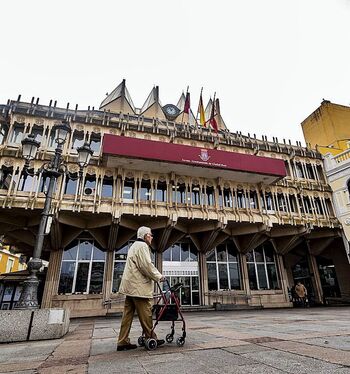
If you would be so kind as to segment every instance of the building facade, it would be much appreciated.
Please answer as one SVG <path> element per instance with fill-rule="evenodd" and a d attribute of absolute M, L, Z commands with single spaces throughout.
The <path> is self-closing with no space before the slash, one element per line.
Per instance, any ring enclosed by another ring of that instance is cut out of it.
<path fill-rule="evenodd" d="M 327 178 L 333 192 L 333 200 L 337 216 L 343 228 L 343 240 L 348 259 L 350 255 L 350 249 L 349 245 L 350 239 L 350 125 L 350 107 L 332 103 L 324 100 L 319 107 L 302 122 L 305 140 L 312 147 L 324 155 L 324 165 Z M 336 257 L 336 253 L 330 253 L 329 258 L 333 260 L 328 265 L 332 267 L 335 262 L 339 262 Z M 346 295 L 350 301 L 350 293 L 343 292 L 343 299 Z M 329 283 L 333 284 L 333 278 L 331 275 Z M 334 270 L 329 268 L 331 273 Z"/>
<path fill-rule="evenodd" d="M 55 104 L 43 105 L 33 99 L 30 104 L 17 99 L 1 106 L 0 167 L 0 234 L 28 255 L 32 253 L 44 200 L 47 181 L 45 173 L 35 176 L 23 173 L 24 161 L 21 157 L 21 139 L 31 132 L 41 144 L 38 158 L 31 163 L 31 170 L 35 171 L 54 154 L 53 125 L 68 119 L 73 130 L 63 152 L 69 173 L 58 178 L 52 209 L 53 222 L 44 247 L 43 258 L 49 261 L 41 307 L 70 307 L 72 316 L 104 315 L 122 310 L 118 289 L 128 250 L 140 225 L 150 226 L 154 233 L 154 264 L 173 282 L 181 281 L 184 285 L 180 295 L 183 306 L 211 305 L 216 302 L 249 306 L 276 307 L 291 307 L 289 290 L 299 279 L 308 287 L 313 303 L 323 303 L 326 290 L 323 280 L 322 265 L 325 253 L 339 251 L 339 261 L 347 262 L 339 222 L 335 216 L 330 187 L 327 182 L 320 153 L 295 145 L 232 133 L 227 129 L 217 106 L 218 134 L 209 128 L 196 125 L 192 111 L 184 114 L 185 98 L 183 94 L 176 105 L 160 105 L 158 86 L 154 87 L 141 109 L 135 108 L 124 81 L 102 102 L 99 111 L 93 108 L 86 110 L 59 108 Z M 95 152 L 81 179 L 78 173 L 76 147 L 81 146 L 87 140 Z M 342 266 L 337 272 L 336 285 L 340 295 L 349 291 L 349 283 Z M 210 114 L 213 103 L 209 102 L 205 112 Z"/>

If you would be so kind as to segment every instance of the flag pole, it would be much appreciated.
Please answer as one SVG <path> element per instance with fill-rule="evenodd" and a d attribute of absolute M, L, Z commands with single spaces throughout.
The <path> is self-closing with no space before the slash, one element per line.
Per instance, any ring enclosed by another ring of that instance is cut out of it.
<path fill-rule="evenodd" d="M 189 89 L 189 86 L 187 86 L 186 94 L 185 97 L 185 101 L 183 110 L 182 115 L 181 124 L 183 124 L 184 113 L 186 102 L 187 97 Z"/>
<path fill-rule="evenodd" d="M 202 96 L 203 88 L 202 86 L 200 93 L 200 97 L 198 107 L 197 109 L 196 120 L 198 126 L 198 115 L 200 115 L 200 101 Z"/>

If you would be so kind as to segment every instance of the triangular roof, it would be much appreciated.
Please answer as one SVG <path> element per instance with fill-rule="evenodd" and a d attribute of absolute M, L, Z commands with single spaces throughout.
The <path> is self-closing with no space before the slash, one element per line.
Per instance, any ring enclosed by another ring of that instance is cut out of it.
<path fill-rule="evenodd" d="M 176 122 L 184 120 L 184 121 L 189 123 L 191 125 L 197 125 L 197 122 L 195 117 L 193 113 L 191 107 L 189 111 L 188 119 L 183 116 L 182 113 L 184 109 L 186 98 L 186 97 L 183 91 L 180 97 L 176 106 L 180 109 L 180 113 L 176 120 Z M 187 114 L 184 115 L 187 117 Z"/>
<path fill-rule="evenodd" d="M 132 114 L 132 113 L 136 113 L 136 110 L 132 100 L 125 83 L 125 78 L 109 95 L 108 93 L 107 97 L 101 102 L 100 109 L 104 109 L 109 110 L 113 112 L 120 112 Z"/>
<path fill-rule="evenodd" d="M 216 120 L 218 125 L 218 129 L 222 130 L 226 130 L 227 128 L 225 123 L 221 115 L 220 110 L 220 105 L 219 100 L 220 99 L 216 98 L 215 117 Z M 211 115 L 212 108 L 213 104 L 213 100 L 210 98 L 205 109 L 205 120 L 208 121 Z"/>
<path fill-rule="evenodd" d="M 166 120 L 159 97 L 159 87 L 155 85 L 151 91 L 141 109 L 140 114 L 146 116 L 160 119 L 161 120 Z"/>

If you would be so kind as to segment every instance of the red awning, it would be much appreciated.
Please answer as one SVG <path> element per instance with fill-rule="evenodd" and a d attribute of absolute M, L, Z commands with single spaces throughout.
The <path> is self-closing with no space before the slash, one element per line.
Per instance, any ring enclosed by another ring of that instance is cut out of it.
<path fill-rule="evenodd" d="M 184 145 L 119 136 L 106 134 L 103 140 L 103 154 L 105 163 L 107 167 L 124 167 L 130 169 L 150 172 L 154 171 L 164 173 L 168 173 L 172 171 L 179 175 L 183 175 L 212 178 L 221 177 L 225 179 L 246 182 L 256 183 L 260 182 L 271 183 L 286 176 L 286 172 L 285 165 L 283 160 L 212 149 L 208 149 Z"/>

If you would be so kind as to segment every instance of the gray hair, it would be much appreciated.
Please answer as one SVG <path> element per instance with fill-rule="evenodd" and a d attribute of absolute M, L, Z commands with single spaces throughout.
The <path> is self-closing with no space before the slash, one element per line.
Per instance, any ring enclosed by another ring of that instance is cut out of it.
<path fill-rule="evenodd" d="M 137 231 L 137 238 L 140 239 L 144 239 L 144 238 L 146 234 L 150 234 L 151 233 L 151 229 L 150 228 L 145 226 L 141 226 Z"/>

